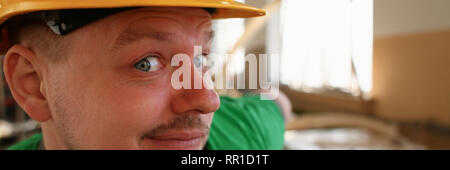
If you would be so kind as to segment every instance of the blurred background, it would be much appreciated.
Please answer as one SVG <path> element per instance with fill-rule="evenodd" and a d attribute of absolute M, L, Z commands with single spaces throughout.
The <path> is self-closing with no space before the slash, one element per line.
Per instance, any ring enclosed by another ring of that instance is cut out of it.
<path fill-rule="evenodd" d="M 215 53 L 232 53 L 230 57 L 221 60 L 217 59 L 216 64 L 231 68 L 226 70 L 227 78 L 235 79 L 235 75 L 244 74 L 248 80 L 248 66 L 245 59 L 246 54 L 280 54 L 280 77 L 270 77 L 280 79 L 280 88 L 292 102 L 295 118 L 286 124 L 285 149 L 450 149 L 450 0 L 238 0 L 248 4 L 267 9 L 269 16 L 252 19 L 231 19 L 214 21 L 216 36 L 213 47 Z M 3 78 L 0 95 L 0 150 L 17 141 L 39 130 L 39 125 L 28 118 L 12 98 Z M 238 96 L 246 90 L 218 90 L 221 95 Z M 257 67 L 270 72 L 270 64 L 264 64 Z"/>

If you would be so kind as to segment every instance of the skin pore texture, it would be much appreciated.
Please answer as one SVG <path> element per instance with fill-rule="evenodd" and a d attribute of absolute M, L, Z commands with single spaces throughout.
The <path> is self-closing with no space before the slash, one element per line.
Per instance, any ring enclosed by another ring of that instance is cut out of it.
<path fill-rule="evenodd" d="M 220 103 L 217 93 L 210 89 L 174 89 L 171 84 L 172 73 L 178 68 L 171 66 L 171 57 L 180 53 L 187 54 L 193 64 L 193 57 L 201 54 L 194 54 L 194 46 L 202 46 L 204 54 L 208 54 L 211 43 L 211 15 L 201 8 L 154 8 L 150 7 L 130 10 L 112 15 L 87 25 L 65 36 L 55 44 L 49 43 L 46 49 L 39 48 L 26 41 L 11 47 L 5 55 L 4 65 L 5 77 L 15 99 L 30 117 L 41 123 L 46 149 L 202 149 L 206 142 L 214 112 L 218 109 Z M 147 72 L 136 68 L 136 64 L 147 58 L 152 58 L 152 70 Z M 58 62 L 48 61 L 51 54 L 64 55 L 64 59 Z M 203 74 L 191 64 L 192 79 L 201 77 L 193 74 Z M 60 49 L 64 48 L 64 52 L 51 52 L 45 51 Z M 55 48 L 59 44 L 65 44 Z"/>

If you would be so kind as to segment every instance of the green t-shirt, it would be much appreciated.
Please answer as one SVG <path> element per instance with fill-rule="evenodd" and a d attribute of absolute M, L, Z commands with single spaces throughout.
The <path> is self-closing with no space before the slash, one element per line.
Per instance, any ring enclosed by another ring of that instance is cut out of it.
<path fill-rule="evenodd" d="M 35 134 L 29 138 L 26 139 L 6 149 L 9 150 L 37 150 L 41 144 L 43 138 L 41 133 L 36 133 L 38 134 Z"/>
<path fill-rule="evenodd" d="M 217 150 L 278 150 L 283 148 L 284 140 L 285 125 L 282 114 L 278 106 L 275 102 L 268 100 L 260 100 L 259 94 L 254 96 L 245 96 L 238 98 L 233 98 L 226 96 L 221 96 L 221 106 L 215 113 L 211 127 L 207 147 L 208 149 Z"/>
<path fill-rule="evenodd" d="M 264 100 L 260 100 L 259 96 L 245 96 L 238 98 L 234 98 L 226 96 L 220 96 L 221 106 L 215 113 L 211 127 L 209 137 L 206 148 L 210 150 L 275 150 L 282 149 L 284 141 L 284 135 L 285 127 L 282 115 L 277 105 L 272 101 Z M 34 150 L 38 149 L 42 141 L 42 134 L 38 133 L 29 138 L 18 143 L 8 148 L 8 150 Z"/>

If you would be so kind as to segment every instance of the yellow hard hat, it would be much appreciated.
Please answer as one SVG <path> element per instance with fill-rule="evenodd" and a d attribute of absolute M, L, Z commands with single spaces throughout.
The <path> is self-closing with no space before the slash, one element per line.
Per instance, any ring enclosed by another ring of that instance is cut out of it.
<path fill-rule="evenodd" d="M 245 18 L 265 15 L 265 10 L 257 8 L 231 0 L 0 0 L 0 24 L 4 23 L 8 19 L 17 15 L 38 11 L 69 9 L 101 8 L 112 8 L 135 7 L 143 7 L 147 6 L 162 7 L 190 7 L 213 8 L 217 9 L 212 18 L 216 19 L 223 18 Z"/>

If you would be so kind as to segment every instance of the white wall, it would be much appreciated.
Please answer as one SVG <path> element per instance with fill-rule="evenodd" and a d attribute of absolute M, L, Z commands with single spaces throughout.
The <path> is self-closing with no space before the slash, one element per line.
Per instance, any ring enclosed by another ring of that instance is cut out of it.
<path fill-rule="evenodd" d="M 450 0 L 374 0 L 374 33 L 375 37 L 389 36 L 393 35 L 435 31 L 450 28 Z"/>

